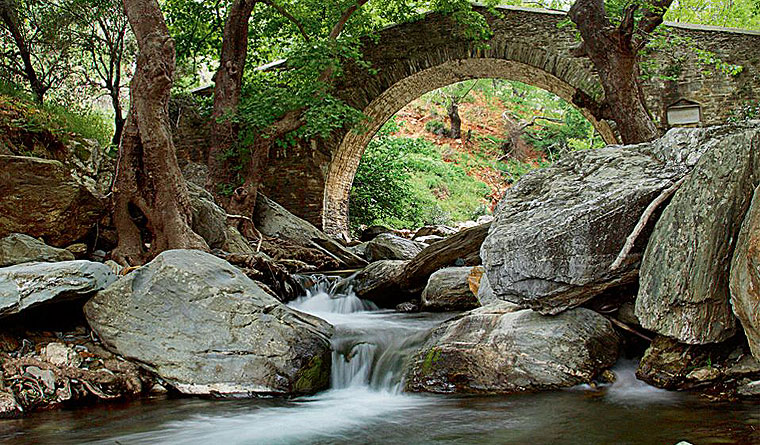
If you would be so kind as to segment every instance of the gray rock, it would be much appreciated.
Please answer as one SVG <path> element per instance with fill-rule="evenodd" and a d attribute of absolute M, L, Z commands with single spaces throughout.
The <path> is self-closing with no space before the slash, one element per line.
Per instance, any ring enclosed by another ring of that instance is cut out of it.
<path fill-rule="evenodd" d="M 311 224 L 297 217 L 259 192 L 257 199 L 254 216 L 254 222 L 261 233 L 266 236 L 285 239 L 307 248 L 314 248 L 319 250 L 338 261 L 344 268 L 357 268 L 366 266 L 367 262 L 350 251 L 344 246 L 328 236 Z"/>
<path fill-rule="evenodd" d="M 469 278 L 473 268 L 471 267 L 451 267 L 437 271 L 431 275 L 425 288 L 422 293 L 421 303 L 423 311 L 445 311 L 468 310 L 479 307 L 480 303 L 470 287 Z"/>
<path fill-rule="evenodd" d="M 366 250 L 368 243 L 369 242 L 364 242 L 354 246 L 348 247 L 349 252 L 350 251 L 359 257 L 366 259 Z"/>
<path fill-rule="evenodd" d="M 543 316 L 531 310 L 520 310 L 513 304 L 501 302 L 474 310 L 437 328 L 420 351 L 415 356 L 405 378 L 408 391 L 446 393 L 509 393 L 564 388 L 590 381 L 614 364 L 618 356 L 620 339 L 610 322 L 595 312 L 581 308 L 571 310 L 556 316 Z"/>
<path fill-rule="evenodd" d="M 372 301 L 383 307 L 393 307 L 397 304 L 403 302 L 404 298 L 400 294 L 396 280 L 403 271 L 407 262 L 399 260 L 387 260 L 374 262 L 353 276 L 342 281 L 338 287 L 345 288 L 350 286 L 356 295 L 360 298 Z"/>
<path fill-rule="evenodd" d="M 0 238 L 12 233 L 25 233 L 34 237 L 42 237 L 46 243 L 58 247 L 63 247 L 81 239 L 95 226 L 105 212 L 104 203 L 93 189 L 74 176 L 58 161 L 29 157 L 0 155 L 0 234 Z"/>
<path fill-rule="evenodd" d="M 373 239 L 367 244 L 366 251 L 366 258 L 371 262 L 385 260 L 410 260 L 422 251 L 426 246 L 421 243 L 403 238 L 392 234 L 380 234 Z"/>
<path fill-rule="evenodd" d="M 186 394 L 250 395 L 311 393 L 324 388 L 329 384 L 331 326 L 322 320 L 291 309 L 268 294 L 240 271 L 222 259 L 199 251 L 174 250 L 164 252 L 147 265 L 131 273 L 94 297 L 85 306 L 85 314 L 90 325 L 110 349 L 156 373 L 165 381 Z"/>
<path fill-rule="evenodd" d="M 5 267 L 28 262 L 52 262 L 74 260 L 74 256 L 70 251 L 49 246 L 42 242 L 34 238 L 24 234 L 14 233 L 0 239 L 0 267 Z"/>
<path fill-rule="evenodd" d="M 498 206 L 488 235 L 481 248 L 481 255 L 491 285 L 498 298 L 529 307 L 546 314 L 555 314 L 579 305 L 608 289 L 636 281 L 643 248 L 647 233 L 642 234 L 638 243 L 619 269 L 611 272 L 610 267 L 646 208 L 658 195 L 688 173 L 707 149 L 725 137 L 726 130 L 716 129 L 672 130 L 665 137 L 652 143 L 620 147 L 616 146 L 569 153 L 552 166 L 527 175 L 508 191 Z"/>
<path fill-rule="evenodd" d="M 758 267 L 760 263 L 760 187 L 755 190 L 753 200 L 742 224 L 731 266 L 729 286 L 730 290 L 730 296 L 733 312 L 740 321 L 754 357 L 760 359 L 760 271 Z"/>
<path fill-rule="evenodd" d="M 430 236 L 436 236 L 444 238 L 451 235 L 455 234 L 458 230 L 454 228 L 448 226 L 440 225 L 435 225 L 433 226 L 425 226 L 417 230 L 417 231 L 413 237 L 414 240 L 418 240 L 418 238 Z"/>
<path fill-rule="evenodd" d="M 381 234 L 387 233 L 394 234 L 393 230 L 384 226 L 379 225 L 375 225 L 366 228 L 360 233 L 359 240 L 363 242 L 367 242 L 370 241 L 376 237 Z"/>
<path fill-rule="evenodd" d="M 52 303 L 85 298 L 106 287 L 118 279 L 109 267 L 101 263 L 79 260 L 53 263 L 28 263 L 0 269 L 0 317 L 18 313 L 29 308 Z"/>
<path fill-rule="evenodd" d="M 192 210 L 192 229 L 206 241 L 210 248 L 215 249 L 223 249 L 227 239 L 226 234 L 227 220 L 225 211 L 215 203 L 213 196 L 203 188 L 190 182 L 187 183 Z"/>
<path fill-rule="evenodd" d="M 414 239 L 414 241 L 428 245 L 432 244 L 436 242 L 444 240 L 445 238 L 440 236 L 434 235 L 428 235 L 426 236 L 422 236 Z"/>
<path fill-rule="evenodd" d="M 494 303 L 502 301 L 497 298 L 496 297 L 488 279 L 487 275 L 484 273 L 481 278 L 478 289 L 477 298 L 481 306 L 485 306 Z"/>
<path fill-rule="evenodd" d="M 736 322 L 729 303 L 729 267 L 735 242 L 755 188 L 760 181 L 760 126 L 750 127 L 718 127 L 707 132 L 714 135 L 700 145 L 707 150 L 689 177 L 676 193 L 658 221 L 650 238 L 641 266 L 640 288 L 636 302 L 636 314 L 644 328 L 689 344 L 717 343 L 732 337 L 736 331 Z"/>

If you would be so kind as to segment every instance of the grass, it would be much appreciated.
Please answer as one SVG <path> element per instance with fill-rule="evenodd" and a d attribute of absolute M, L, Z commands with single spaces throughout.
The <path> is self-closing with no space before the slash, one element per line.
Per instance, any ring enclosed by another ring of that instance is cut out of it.
<path fill-rule="evenodd" d="M 85 139 L 97 140 L 102 147 L 109 147 L 113 133 L 113 124 L 101 114 L 85 110 L 78 110 L 74 107 L 57 104 L 50 101 L 40 105 L 33 100 L 31 96 L 14 85 L 0 82 L 0 124 L 7 133 L 14 132 L 34 135 L 49 134 L 65 143 L 70 140 Z"/>

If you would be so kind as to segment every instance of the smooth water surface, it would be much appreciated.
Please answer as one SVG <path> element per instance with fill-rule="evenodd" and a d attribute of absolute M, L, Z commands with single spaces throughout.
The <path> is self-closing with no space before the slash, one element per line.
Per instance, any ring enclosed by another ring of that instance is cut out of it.
<path fill-rule="evenodd" d="M 339 294 L 323 279 L 305 297 L 291 304 L 294 308 L 320 316 L 337 327 L 333 342 L 332 389 L 313 396 L 287 400 L 278 399 L 252 400 L 156 399 L 119 405 L 109 404 L 94 408 L 37 413 L 26 419 L 0 422 L 0 441 L 22 444 L 225 444 L 494 444 L 675 444 L 683 440 L 696 444 L 760 444 L 760 403 L 710 403 L 691 396 L 658 390 L 634 379 L 634 362 L 621 361 L 616 368 L 617 383 L 605 388 L 578 387 L 567 391 L 506 396 L 474 397 L 402 394 L 403 363 L 424 340 L 427 332 L 451 315 L 441 314 L 404 314 L 381 310 L 349 293 Z"/>

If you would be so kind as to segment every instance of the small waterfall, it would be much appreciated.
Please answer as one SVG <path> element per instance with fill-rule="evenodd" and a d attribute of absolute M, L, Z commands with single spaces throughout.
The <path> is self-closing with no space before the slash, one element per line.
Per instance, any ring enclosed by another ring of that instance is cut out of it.
<path fill-rule="evenodd" d="M 360 299 L 353 292 L 350 286 L 346 287 L 342 283 L 342 278 L 320 275 L 315 275 L 308 277 L 298 277 L 306 291 L 306 295 L 289 304 L 294 308 L 304 312 L 316 314 L 327 313 L 347 314 L 366 311 L 379 310 L 374 303 Z"/>
<path fill-rule="evenodd" d="M 332 389 L 368 389 L 396 394 L 402 392 L 404 363 L 407 358 L 424 340 L 425 334 L 433 325 L 431 321 L 378 308 L 374 303 L 358 298 L 343 279 L 315 275 L 304 280 L 306 295 L 289 304 L 295 309 L 321 317 L 334 325 L 336 330 L 332 340 L 332 368 L 331 383 Z"/>

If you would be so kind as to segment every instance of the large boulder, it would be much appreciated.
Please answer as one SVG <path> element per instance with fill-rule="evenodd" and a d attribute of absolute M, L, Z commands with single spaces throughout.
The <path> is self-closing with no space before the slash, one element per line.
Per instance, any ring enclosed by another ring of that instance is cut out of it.
<path fill-rule="evenodd" d="M 270 237 L 288 240 L 303 247 L 316 249 L 320 251 L 339 262 L 341 267 L 350 268 L 358 268 L 366 266 L 367 262 L 333 239 L 328 236 L 311 224 L 297 217 L 278 204 L 259 193 L 257 198 L 254 216 L 254 222 L 257 228 L 262 234 Z"/>
<path fill-rule="evenodd" d="M 27 309 L 42 305 L 85 298 L 105 288 L 117 279 L 109 267 L 104 264 L 80 260 L 51 263 L 27 263 L 0 269 L 0 317 L 15 314 Z"/>
<path fill-rule="evenodd" d="M 174 250 L 164 252 L 147 265 L 131 273 L 94 297 L 85 306 L 85 314 L 90 325 L 109 348 L 125 357 L 136 361 L 185 394 L 253 395 L 309 393 L 328 387 L 330 371 L 330 344 L 331 326 L 322 320 L 291 309 L 268 294 L 239 270 L 222 259 L 199 251 Z"/>
<path fill-rule="evenodd" d="M 340 288 L 346 288 L 350 286 L 357 297 L 363 299 L 372 301 L 382 307 L 393 307 L 399 303 L 403 302 L 405 297 L 401 293 L 396 282 L 396 280 L 403 271 L 406 261 L 396 260 L 385 260 L 371 263 L 370 265 L 353 276 L 342 281 L 339 285 Z"/>
<path fill-rule="evenodd" d="M 736 331 L 736 321 L 729 302 L 729 269 L 733 251 L 745 213 L 750 204 L 754 190 L 760 182 L 760 126 L 749 127 L 721 127 L 705 132 L 713 135 L 701 145 L 707 150 L 692 173 L 676 193 L 658 221 L 650 238 L 641 266 L 640 288 L 636 302 L 636 314 L 644 328 L 689 344 L 717 343 L 732 337 Z"/>
<path fill-rule="evenodd" d="M 58 247 L 64 247 L 84 237 L 98 222 L 106 211 L 102 201 L 91 188 L 86 186 L 58 161 L 29 157 L 0 155 L 0 237 L 13 233 L 24 233 L 36 237 L 42 237 L 48 244 Z"/>
<path fill-rule="evenodd" d="M 637 378 L 653 386 L 670 390 L 687 389 L 705 378 L 695 379 L 694 371 L 704 368 L 712 368 L 718 370 L 735 347 L 729 343 L 705 345 L 688 345 L 671 338 L 663 336 L 656 336 L 642 358 L 636 373 Z M 720 377 L 719 372 L 714 378 Z"/>
<path fill-rule="evenodd" d="M 751 205 L 742 225 L 730 270 L 730 290 L 731 302 L 734 313 L 740 321 L 749 344 L 753 356 L 760 360 L 760 186 L 755 191 Z"/>
<path fill-rule="evenodd" d="M 611 266 L 645 210 L 654 199 L 691 171 L 703 153 L 727 136 L 722 129 L 692 130 L 674 130 L 655 142 L 632 146 L 615 146 L 569 153 L 552 166 L 527 175 L 508 191 L 499 204 L 490 231 L 481 248 L 481 254 L 489 281 L 498 298 L 526 306 L 545 314 L 555 314 L 576 306 L 611 288 L 635 282 L 642 254 L 651 225 L 642 233 L 633 249 L 619 268 L 611 271 Z"/>
<path fill-rule="evenodd" d="M 24 234 L 14 233 L 0 239 L 0 267 L 5 267 L 28 262 L 49 262 L 66 261 L 75 260 L 74 255 L 70 251 L 49 246 L 42 242 L 30 236 Z"/>
<path fill-rule="evenodd" d="M 614 364 L 618 357 L 620 339 L 610 322 L 600 315 L 587 309 L 579 308 L 554 316 L 544 316 L 531 310 L 521 310 L 511 303 L 499 302 L 472 311 L 437 328 L 414 358 L 406 376 L 406 390 L 418 392 L 453 393 L 509 393 L 563 388 L 589 382 Z"/>
<path fill-rule="evenodd" d="M 389 233 L 384 233 L 378 235 L 368 242 L 365 251 L 366 258 L 371 262 L 385 260 L 410 260 L 422 251 L 426 246 L 421 243 L 403 238 Z"/>
<path fill-rule="evenodd" d="M 470 286 L 469 280 L 473 267 L 451 267 L 439 270 L 432 274 L 429 279 L 427 285 L 422 293 L 421 303 L 423 311 L 447 311 L 468 310 L 476 308 L 480 306 L 479 301 Z"/>

